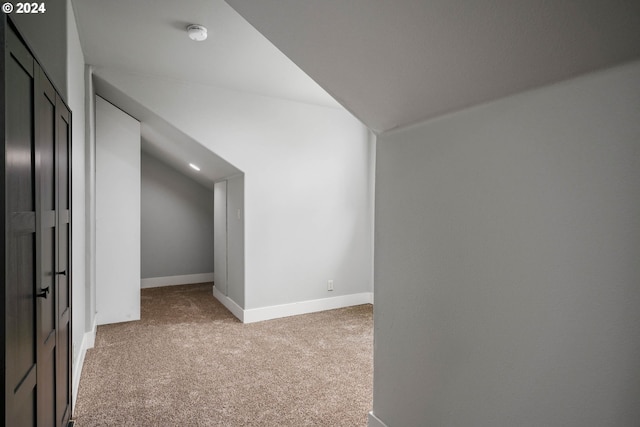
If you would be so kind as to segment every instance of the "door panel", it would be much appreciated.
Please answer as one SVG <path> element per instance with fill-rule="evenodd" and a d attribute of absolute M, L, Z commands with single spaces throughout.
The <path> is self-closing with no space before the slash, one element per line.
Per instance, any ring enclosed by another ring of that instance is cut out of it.
<path fill-rule="evenodd" d="M 56 397 L 57 421 L 58 425 L 65 425 L 69 419 L 71 410 L 71 353 L 71 321 L 70 238 L 70 172 L 70 113 L 58 95 L 56 101 L 57 126 L 56 153 L 56 181 L 57 243 L 56 264 L 57 330 L 58 334 L 56 360 Z"/>
<path fill-rule="evenodd" d="M 5 56 L 6 84 L 5 162 L 6 184 L 7 241 L 5 295 L 5 323 L 6 345 L 5 390 L 6 420 L 8 425 L 35 426 L 36 388 L 36 347 L 35 343 L 36 323 L 35 289 L 36 275 L 36 235 L 34 129 L 33 121 L 34 67 L 33 59 L 15 36 L 8 32 Z"/>
<path fill-rule="evenodd" d="M 37 201 L 38 235 L 37 242 L 39 250 L 38 263 L 38 282 L 35 291 L 43 296 L 37 298 L 38 327 L 37 332 L 37 384 L 38 425 L 54 425 L 55 421 L 56 349 L 56 304 L 57 294 L 55 288 L 56 232 L 56 218 L 55 133 L 55 90 L 42 71 L 36 65 L 36 133 Z"/>

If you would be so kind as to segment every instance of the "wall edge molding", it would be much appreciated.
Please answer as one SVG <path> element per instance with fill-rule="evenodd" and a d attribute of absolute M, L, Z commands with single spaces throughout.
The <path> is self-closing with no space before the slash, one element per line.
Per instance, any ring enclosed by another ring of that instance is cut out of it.
<path fill-rule="evenodd" d="M 368 414 L 368 427 L 387 427 L 387 425 L 374 414 L 371 410 Z"/>
<path fill-rule="evenodd" d="M 214 282 L 214 272 L 209 273 L 204 273 L 184 275 L 169 276 L 148 278 L 141 279 L 140 285 L 141 289 L 159 287 L 180 285 L 189 284 L 210 282 Z"/>
<path fill-rule="evenodd" d="M 373 304 L 373 292 L 368 292 L 358 293 L 326 298 L 296 302 L 286 304 L 262 307 L 251 309 L 243 309 L 234 301 L 225 295 L 213 286 L 213 295 L 219 301 L 237 318 L 243 323 L 252 323 L 292 316 L 342 308 L 365 304 Z"/>
<path fill-rule="evenodd" d="M 234 301 L 220 291 L 213 285 L 213 296 L 221 303 L 237 318 L 244 323 L 244 315 L 245 311 Z"/>
<path fill-rule="evenodd" d="M 351 294 L 334 297 L 303 301 L 279 305 L 269 306 L 243 310 L 243 323 L 251 323 L 275 319 L 292 316 L 324 311 L 365 304 L 372 304 L 373 296 L 369 291 L 363 293 Z"/>
<path fill-rule="evenodd" d="M 97 319 L 94 317 L 93 325 L 90 331 L 84 333 L 78 358 L 73 366 L 72 389 L 72 414 L 75 409 L 79 388 L 81 374 L 84 363 L 87 350 L 93 348 L 95 344 L 95 340 L 97 329 Z"/>
<path fill-rule="evenodd" d="M 279 305 L 269 306 L 245 310 L 244 313 L 244 323 L 250 323 L 274 319 L 291 316 L 311 313 L 365 304 L 372 304 L 374 295 L 370 292 L 359 293 L 297 302 Z"/>

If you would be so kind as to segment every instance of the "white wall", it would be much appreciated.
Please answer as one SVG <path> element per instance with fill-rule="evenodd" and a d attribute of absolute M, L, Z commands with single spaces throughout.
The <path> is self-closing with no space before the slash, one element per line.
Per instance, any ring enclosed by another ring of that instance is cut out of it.
<path fill-rule="evenodd" d="M 95 201 L 95 156 L 96 145 L 95 140 L 95 113 L 96 97 L 93 82 L 93 68 L 89 65 L 85 65 L 84 75 L 85 93 L 85 155 L 84 159 L 85 181 L 85 235 L 86 239 L 85 254 L 85 298 L 84 302 L 85 310 L 85 323 L 87 331 L 95 329 L 96 297 L 96 279 L 95 270 L 96 262 Z M 79 300 L 78 305 L 83 303 Z"/>
<path fill-rule="evenodd" d="M 640 333 L 640 109 L 640 62 L 636 63 L 504 99 L 380 136 L 378 140 L 376 190 L 374 415 L 389 426 L 635 426 L 640 418 Z"/>
<path fill-rule="evenodd" d="M 67 97 L 69 106 L 72 111 L 72 151 L 71 155 L 72 165 L 71 197 L 72 207 L 72 297 L 73 309 L 72 313 L 73 347 L 73 359 L 74 365 L 82 360 L 83 343 L 84 335 L 91 327 L 85 322 L 86 318 L 85 308 L 86 282 L 85 254 L 86 250 L 85 217 L 85 126 L 84 103 L 85 94 L 84 75 L 85 69 L 84 58 L 75 21 L 74 13 L 69 0 L 67 0 L 67 83 L 68 93 Z M 79 377 L 79 371 L 74 371 L 74 375 Z"/>
<path fill-rule="evenodd" d="M 344 111 L 192 84 L 186 85 L 151 77 L 99 70 L 100 76 L 244 172 L 245 276 L 245 309 L 344 295 L 372 292 L 372 227 L 370 163 L 372 145 L 369 132 L 355 119 Z M 327 292 L 327 279 L 335 280 L 335 291 Z"/>
<path fill-rule="evenodd" d="M 136 120 L 98 96 L 96 102 L 96 297 L 98 324 L 103 324 L 136 320 L 140 318 L 140 123 Z"/>
<path fill-rule="evenodd" d="M 186 176 L 149 154 L 142 152 L 141 163 L 141 278 L 165 278 L 179 276 L 190 276 L 196 274 L 212 274 L 214 266 L 213 241 L 213 191 Z"/>

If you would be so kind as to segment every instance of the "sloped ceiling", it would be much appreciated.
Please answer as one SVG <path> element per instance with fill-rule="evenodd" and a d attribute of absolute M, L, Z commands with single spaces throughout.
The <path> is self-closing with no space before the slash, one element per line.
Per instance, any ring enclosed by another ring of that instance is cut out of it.
<path fill-rule="evenodd" d="M 216 181 L 242 172 L 228 162 L 170 124 L 165 120 L 113 85 L 99 75 L 95 73 L 94 82 L 96 92 L 107 101 L 117 106 L 141 122 L 141 146 L 142 150 L 159 159 L 184 175 L 212 190 Z M 197 172 L 190 167 L 188 163 L 194 163 L 202 169 Z"/>
<path fill-rule="evenodd" d="M 345 0 L 302 1 L 298 0 L 225 0 L 237 11 L 353 114 L 375 131 L 385 131 L 512 94 L 639 58 L 640 54 L 640 1 L 622 0 L 565 0 L 543 1 L 519 0 L 398 0 L 393 1 Z"/>
<path fill-rule="evenodd" d="M 98 94 L 141 121 L 142 149 L 204 185 L 211 187 L 213 181 L 240 171 L 168 123 L 151 110 L 116 87 L 104 77 L 110 71 L 162 78 L 172 82 L 224 88 L 244 93 L 273 97 L 334 108 L 342 108 L 334 99 L 227 4 L 221 0 L 71 0 L 86 64 L 94 67 L 95 88 Z M 193 23 L 208 27 L 209 38 L 202 42 L 194 42 L 187 37 L 186 26 Z M 202 172 L 196 174 L 187 164 L 196 158 Z"/>
<path fill-rule="evenodd" d="M 86 63 L 90 64 L 97 69 L 106 68 L 126 72 L 162 77 L 182 82 L 216 86 L 252 93 L 339 108 L 338 104 L 320 87 L 222 0 L 72 0 Z M 187 37 L 186 26 L 196 23 L 208 27 L 208 39 L 201 42 L 193 42 Z"/>

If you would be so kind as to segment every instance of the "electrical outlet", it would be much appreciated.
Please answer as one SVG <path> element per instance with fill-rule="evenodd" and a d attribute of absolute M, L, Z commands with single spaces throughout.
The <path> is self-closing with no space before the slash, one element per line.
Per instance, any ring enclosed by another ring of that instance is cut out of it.
<path fill-rule="evenodd" d="M 327 290 L 329 291 L 333 291 L 334 289 L 334 280 L 330 279 L 332 280 L 328 280 L 327 285 Z"/>

